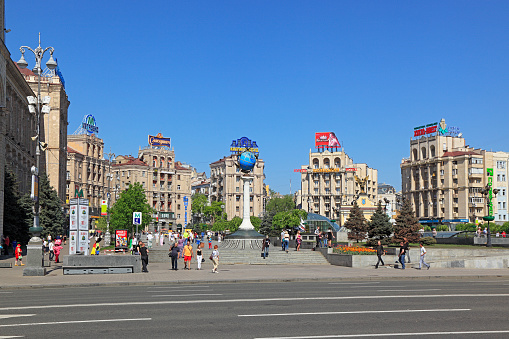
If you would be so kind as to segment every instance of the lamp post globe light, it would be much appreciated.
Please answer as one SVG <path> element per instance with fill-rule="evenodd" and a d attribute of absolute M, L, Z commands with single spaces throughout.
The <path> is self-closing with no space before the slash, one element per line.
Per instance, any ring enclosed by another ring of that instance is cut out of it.
<path fill-rule="evenodd" d="M 25 50 L 29 50 L 34 54 L 36 62 L 32 72 L 38 76 L 38 81 L 37 98 L 27 97 L 29 104 L 29 112 L 36 114 L 36 136 L 31 138 L 36 142 L 36 166 L 32 168 L 32 197 L 34 201 L 34 215 L 33 226 L 29 229 L 32 235 L 27 247 L 27 265 L 23 271 L 23 275 L 28 276 L 40 276 L 45 274 L 43 250 L 42 245 L 42 239 L 39 237 L 42 230 L 39 223 L 39 212 L 40 208 L 39 197 L 39 185 L 40 161 L 41 149 L 44 151 L 47 145 L 40 137 L 41 113 L 49 113 L 50 109 L 49 104 L 50 100 L 49 96 L 41 100 L 41 79 L 42 73 L 41 64 L 45 52 L 49 51 L 51 58 L 47 61 L 46 65 L 50 70 L 54 70 L 57 66 L 57 62 L 53 59 L 54 47 L 48 47 L 43 49 L 40 44 L 40 32 L 39 34 L 39 45 L 35 49 L 25 46 L 20 46 L 21 57 L 17 64 L 21 69 L 25 69 L 29 65 L 24 57 Z M 41 103 L 43 106 L 41 110 Z"/>
<path fill-rule="evenodd" d="M 483 217 L 483 220 L 488 222 L 487 231 L 487 241 L 486 246 L 488 247 L 492 247 L 491 239 L 490 222 L 490 221 L 494 221 L 494 217 L 491 212 L 492 211 L 491 206 L 492 208 L 492 197 L 490 194 L 491 186 L 490 184 L 487 184 L 485 188 L 482 189 L 481 193 L 485 196 L 487 205 L 488 212 L 486 216 Z M 500 190 L 498 189 L 493 189 L 491 192 L 496 198 L 496 196 Z"/>

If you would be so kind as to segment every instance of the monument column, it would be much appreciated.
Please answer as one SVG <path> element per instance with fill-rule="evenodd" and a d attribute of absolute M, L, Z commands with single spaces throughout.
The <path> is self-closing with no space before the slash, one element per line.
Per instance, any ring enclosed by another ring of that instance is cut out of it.
<path fill-rule="evenodd" d="M 241 177 L 243 181 L 243 220 L 240 226 L 239 225 L 239 229 L 244 230 L 254 230 L 254 226 L 252 224 L 250 220 L 250 194 L 249 187 L 250 189 L 250 184 L 253 180 L 253 176 L 245 175 Z"/>

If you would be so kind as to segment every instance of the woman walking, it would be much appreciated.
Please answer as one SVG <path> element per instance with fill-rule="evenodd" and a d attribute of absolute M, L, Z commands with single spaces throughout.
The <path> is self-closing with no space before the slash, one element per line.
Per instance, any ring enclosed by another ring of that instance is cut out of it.
<path fill-rule="evenodd" d="M 170 249 L 170 253 L 169 255 L 171 259 L 172 270 L 178 270 L 178 263 L 179 249 L 177 243 L 173 243 L 172 247 Z"/>
<path fill-rule="evenodd" d="M 212 273 L 218 273 L 218 272 L 219 256 L 218 245 L 214 245 L 214 249 L 211 255 L 211 258 L 213 265 Z"/>
<path fill-rule="evenodd" d="M 20 262 L 20 266 L 24 266 L 23 262 L 22 261 L 22 252 L 21 245 L 18 243 L 15 250 L 15 266 L 18 266 L 18 261 Z"/>
<path fill-rule="evenodd" d="M 297 244 L 296 251 L 300 251 L 300 247 L 302 242 L 302 237 L 300 231 L 297 232 L 296 241 Z"/>
<path fill-rule="evenodd" d="M 197 270 L 201 270 L 202 258 L 203 260 L 202 250 L 203 244 L 199 244 L 197 247 L 196 253 L 197 265 Z"/>

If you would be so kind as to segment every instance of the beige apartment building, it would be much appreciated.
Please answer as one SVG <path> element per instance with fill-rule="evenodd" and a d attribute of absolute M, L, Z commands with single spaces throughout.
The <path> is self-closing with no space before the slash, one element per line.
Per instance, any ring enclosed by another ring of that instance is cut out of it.
<path fill-rule="evenodd" d="M 481 191 L 487 184 L 489 179 L 493 181 L 493 187 L 501 191 L 493 200 L 493 214 L 497 223 L 508 221 L 507 206 L 508 178 L 507 167 L 509 153 L 503 152 L 494 152 L 473 148 L 465 145 L 465 139 L 459 136 L 441 135 L 437 132 L 430 135 L 410 140 L 410 157 L 401 161 L 402 193 L 403 197 L 410 200 L 421 223 L 426 224 L 469 222 L 475 222 L 487 214 L 486 201 Z M 492 175 L 488 169 L 493 169 Z"/>
<path fill-rule="evenodd" d="M 57 192 L 59 198 L 64 202 L 66 197 L 66 181 L 67 139 L 68 113 L 68 109 L 70 102 L 66 93 L 63 80 L 57 73 L 50 71 L 41 75 L 41 97 L 50 96 L 51 98 L 50 104 L 51 109 L 49 114 L 41 114 L 41 141 L 47 143 L 48 145 L 45 151 L 41 153 L 41 168 L 43 163 L 46 167 L 40 170 L 47 173 L 51 185 Z M 19 70 L 24 76 L 26 81 L 36 95 L 38 88 L 38 78 L 29 68 Z"/>
<path fill-rule="evenodd" d="M 378 170 L 371 168 L 366 163 L 356 163 L 343 151 L 333 151 L 325 149 L 320 152 L 309 152 L 309 164 L 301 166 L 297 171 L 301 172 L 301 188 L 296 195 L 296 204 L 309 213 L 315 213 L 330 219 L 336 219 L 339 225 L 343 225 L 347 218 L 354 201 L 360 201 L 359 207 L 363 208 L 363 203 L 372 210 L 371 203 L 376 205 L 378 197 Z M 361 195 L 367 199 L 358 200 Z"/>
<path fill-rule="evenodd" d="M 112 166 L 113 189 L 111 194 L 113 203 L 119 197 L 120 191 L 127 189 L 131 183 L 139 182 L 145 190 L 148 202 L 156 211 L 159 221 L 156 227 L 176 230 L 179 224 L 184 227 L 191 222 L 191 182 L 192 168 L 175 160 L 175 152 L 165 147 L 155 147 L 150 146 L 139 149 L 137 158 L 130 156 L 117 156 Z M 188 200 L 186 208 L 186 199 Z"/>
<path fill-rule="evenodd" d="M 227 215 L 227 219 L 230 220 L 236 216 L 243 218 L 243 182 L 241 178 L 243 174 L 235 164 L 236 159 L 235 156 L 228 156 L 210 164 L 210 201 L 222 201 L 225 205 L 224 211 Z M 253 177 L 250 186 L 250 216 L 263 217 L 264 209 L 264 160 L 258 159 L 254 168 L 250 175 Z"/>
<path fill-rule="evenodd" d="M 0 1 L 0 55 L 0 235 L 4 233 L 4 190 L 5 170 L 13 172 L 16 177 L 19 191 L 23 194 L 31 192 L 31 167 L 35 165 L 35 142 L 30 138 L 36 135 L 36 116 L 30 113 L 29 114 L 27 96 L 34 96 L 33 92 L 20 72 L 15 62 L 11 60 L 10 53 L 4 43 L 5 32 L 4 27 L 4 1 Z"/>
<path fill-rule="evenodd" d="M 76 197 L 76 191 L 83 191 L 83 198 L 89 199 L 89 214 L 92 219 L 96 219 L 100 217 L 101 207 L 101 201 L 106 199 L 106 195 L 108 191 L 108 182 L 110 165 L 108 161 L 104 159 L 104 145 L 103 140 L 92 134 L 67 135 L 67 170 L 66 177 L 67 181 L 66 192 L 66 202 L 68 207 L 69 199 Z"/>

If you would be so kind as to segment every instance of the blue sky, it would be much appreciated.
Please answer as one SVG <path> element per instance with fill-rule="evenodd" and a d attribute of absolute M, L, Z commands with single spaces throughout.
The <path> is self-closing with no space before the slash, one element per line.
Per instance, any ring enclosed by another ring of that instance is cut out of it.
<path fill-rule="evenodd" d="M 300 176 L 292 170 L 308 163 L 308 151 L 314 147 L 314 133 L 334 131 L 350 158 L 379 170 L 379 180 L 401 188 L 400 165 L 401 158 L 409 157 L 409 143 L 414 127 L 444 119 L 450 126 L 459 126 L 469 146 L 509 152 L 509 39 L 509 1 L 119 1 L 25 1 L 22 8 L 17 0 L 6 0 L 6 43 L 15 62 L 20 58 L 19 45 L 36 47 L 40 31 L 43 47 L 53 46 L 66 82 L 66 88 L 70 101 L 68 135 L 77 129 L 84 115 L 94 114 L 107 152 L 136 155 L 139 147 L 147 145 L 147 135 L 160 133 L 171 138 L 177 159 L 209 173 L 209 163 L 228 155 L 231 140 L 246 136 L 257 141 L 266 166 L 266 183 L 275 190 L 285 194 L 300 188 Z M 34 63 L 33 56 L 27 56 L 30 69 Z"/>

